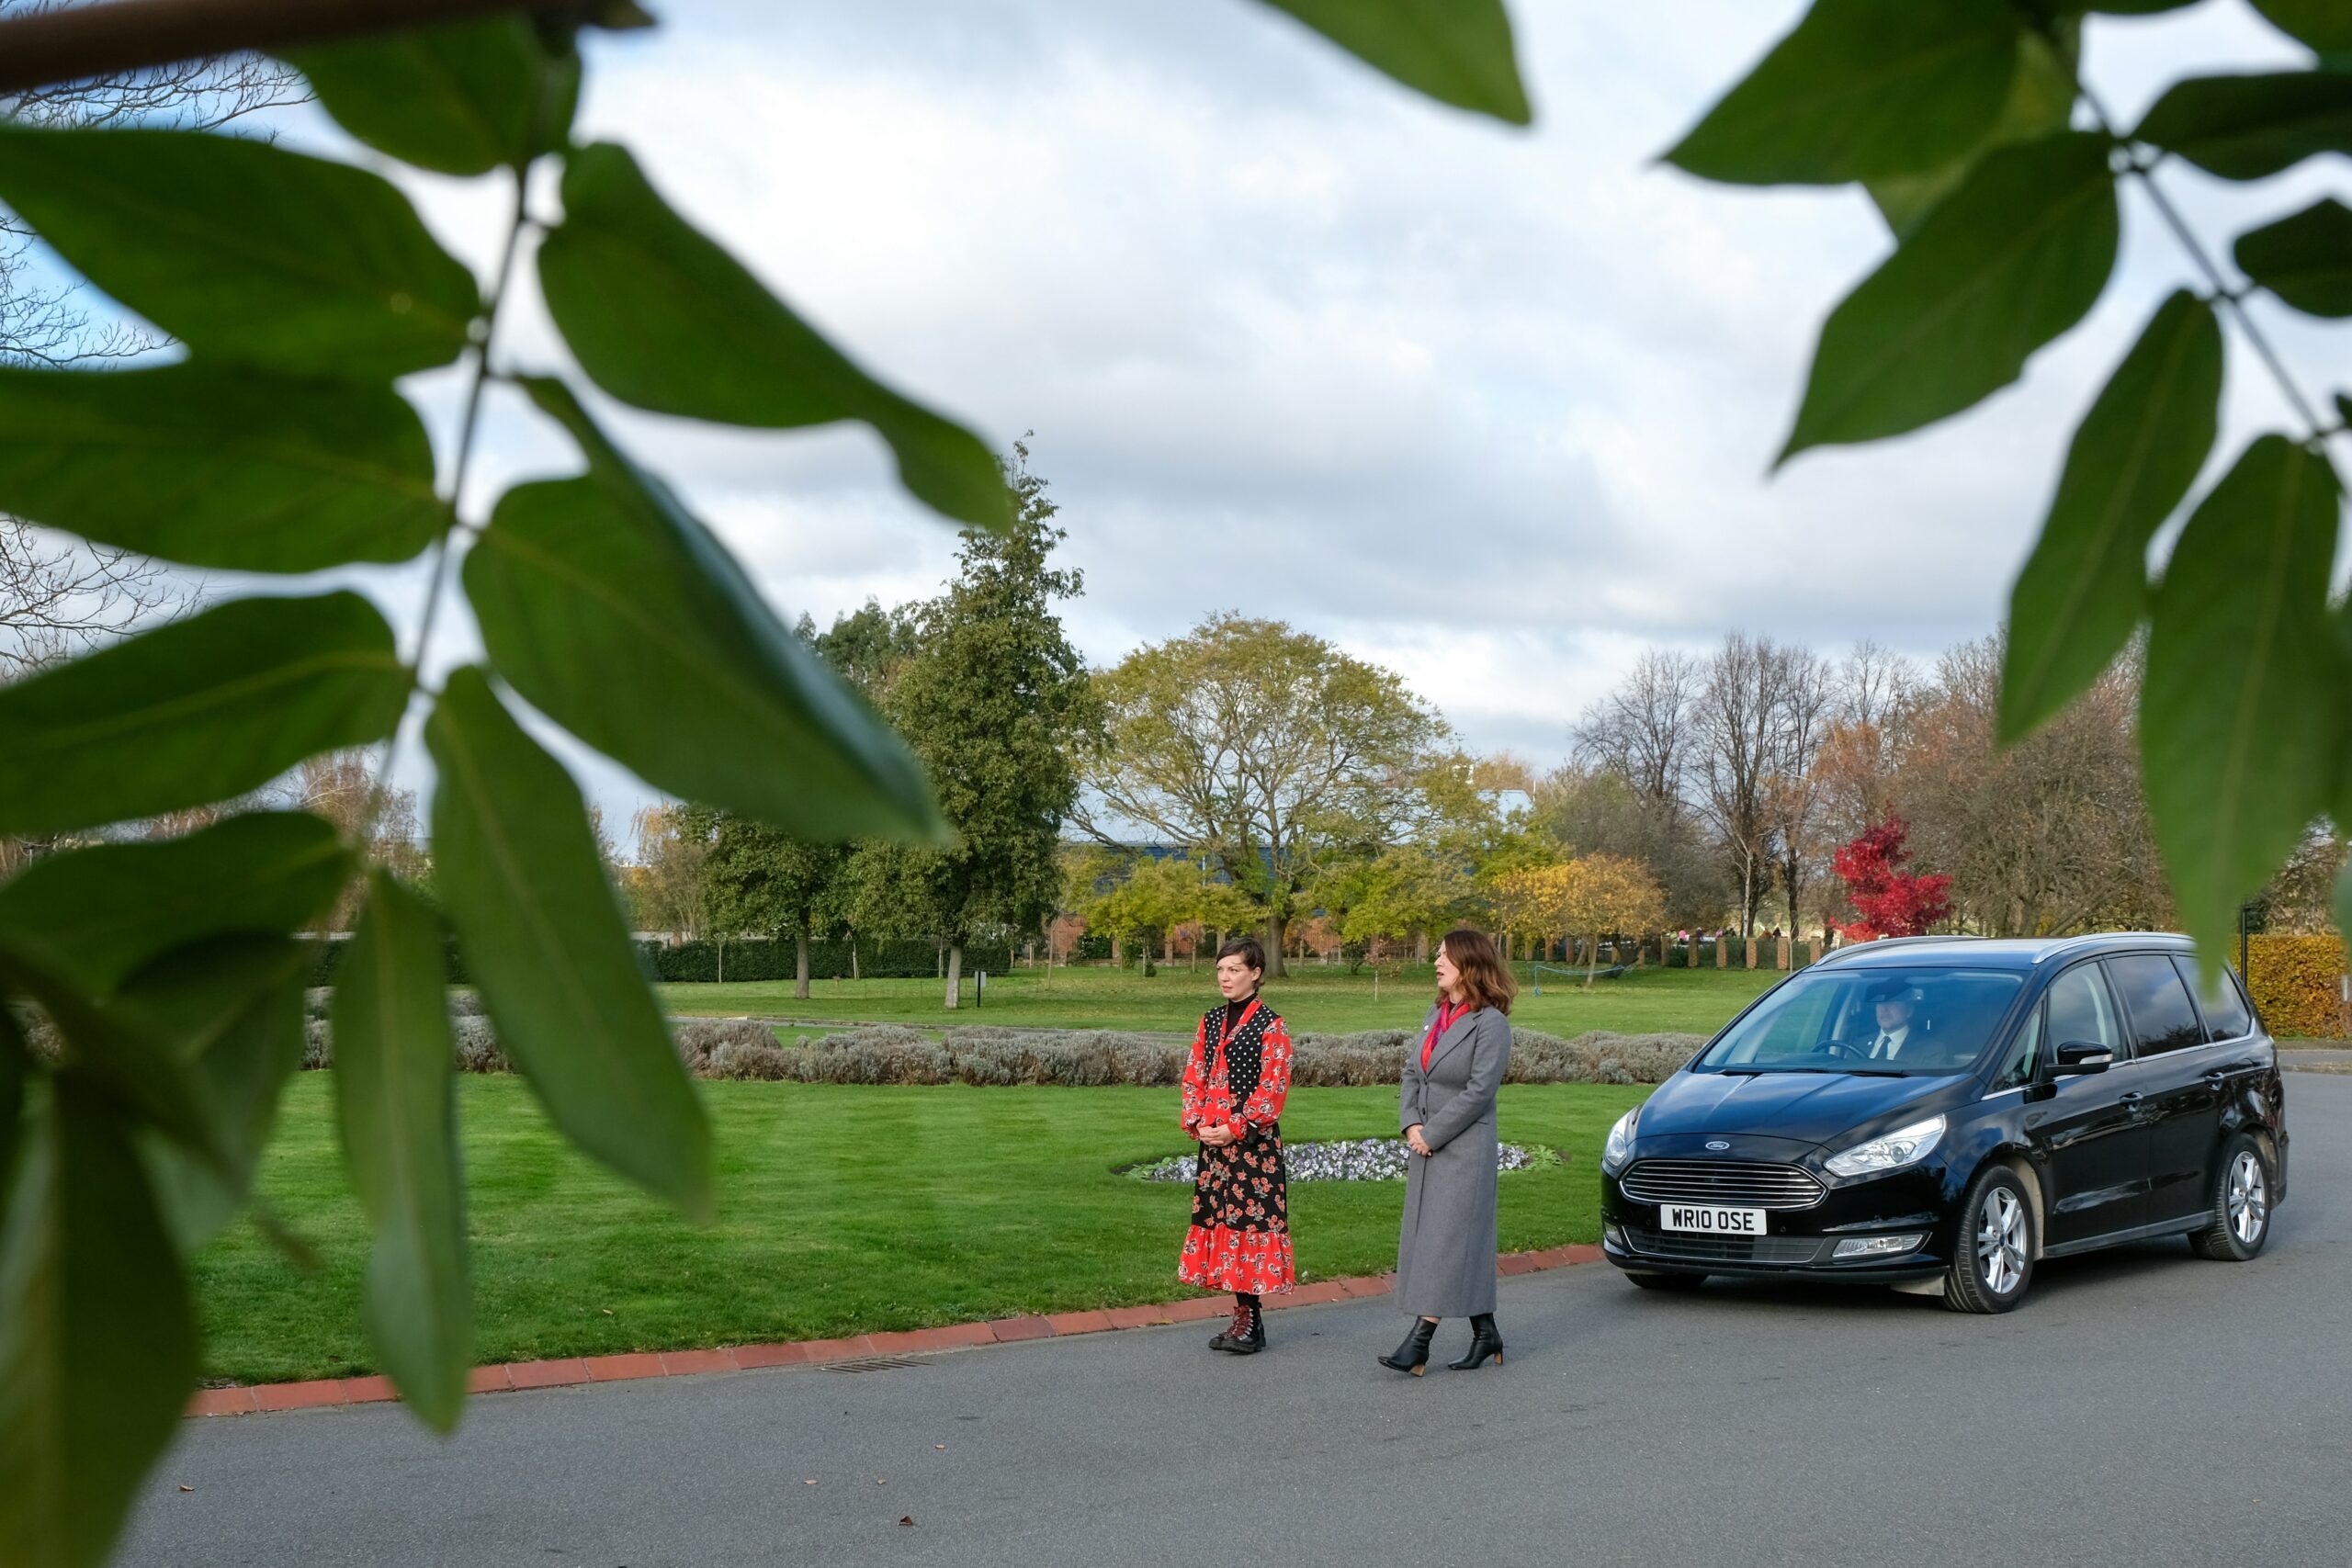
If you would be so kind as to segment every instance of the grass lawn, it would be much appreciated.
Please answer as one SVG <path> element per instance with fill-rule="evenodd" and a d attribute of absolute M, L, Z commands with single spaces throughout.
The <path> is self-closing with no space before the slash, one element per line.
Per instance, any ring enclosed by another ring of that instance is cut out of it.
<path fill-rule="evenodd" d="M 712 1082 L 699 1085 L 714 1121 L 720 1189 L 718 1222 L 706 1230 L 689 1225 L 559 1143 L 519 1077 L 465 1077 L 459 1089 L 472 1225 L 478 1361 L 713 1346 L 917 1327 L 1003 1315 L 1163 1301 L 1183 1293 L 1172 1272 L 1189 1213 L 1190 1187 L 1131 1181 L 1112 1168 L 1182 1149 L 1170 1089 L 879 1088 Z M 283 1220 L 317 1247 L 321 1269 L 305 1275 L 243 1223 L 196 1260 L 209 1377 L 254 1381 L 338 1376 L 374 1370 L 356 1309 L 368 1238 L 334 1139 L 330 1074 L 310 1073 L 291 1084 L 260 1187 Z M 1598 1239 L 1598 1147 L 1612 1120 L 1648 1091 L 1637 1086 L 1509 1086 L 1499 1111 L 1502 1135 L 1561 1149 L 1566 1164 L 1501 1179 L 1501 1242 L 1507 1251 Z M 1295 1257 L 1309 1280 L 1393 1268 L 1402 1183 L 1310 1183 L 1292 1189 Z M 1393 1089 L 1300 1089 L 1283 1122 L 1292 1140 L 1395 1134 Z M 1197 993 L 1170 986 L 1170 1006 Z"/>
<path fill-rule="evenodd" d="M 968 981 L 962 1008 L 951 1012 L 942 1006 L 943 983 L 929 979 L 819 980 L 807 1002 L 794 999 L 791 982 L 668 984 L 658 987 L 674 1015 L 762 1015 L 808 1021 L 891 1021 L 934 1029 L 951 1023 L 987 1023 L 1190 1032 L 1201 1013 L 1218 1000 L 1209 968 L 1195 971 L 1171 965 L 1148 980 L 1137 971 L 1083 967 L 990 976 L 985 1006 L 974 1009 Z M 1523 987 L 1512 1019 L 1525 1026 L 1568 1037 L 1589 1031 L 1712 1032 L 1781 976 L 1775 971 L 1647 968 L 1583 988 L 1578 980 L 1547 976 L 1540 997 Z M 1368 971 L 1352 976 L 1338 966 L 1302 965 L 1266 987 L 1266 997 L 1297 1032 L 1337 1032 L 1418 1026 L 1435 986 L 1428 967 L 1377 981 Z"/>

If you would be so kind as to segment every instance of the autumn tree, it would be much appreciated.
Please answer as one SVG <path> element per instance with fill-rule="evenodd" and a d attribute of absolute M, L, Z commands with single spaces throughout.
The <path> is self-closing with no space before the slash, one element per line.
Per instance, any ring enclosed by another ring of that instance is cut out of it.
<path fill-rule="evenodd" d="M 633 863 L 623 868 L 623 886 L 639 930 L 678 932 L 689 941 L 700 936 L 708 916 L 703 877 L 709 851 L 710 811 L 676 803 L 665 803 L 641 807 L 632 818 L 631 829 L 635 848 Z"/>
<path fill-rule="evenodd" d="M 1847 936 L 1857 941 L 1925 934 L 1949 913 L 1950 875 L 1907 872 L 1904 867 L 1912 857 L 1905 846 L 1908 829 L 1901 817 L 1892 817 L 1837 851 L 1833 869 L 1846 886 L 1848 898 L 1860 913 L 1860 919 L 1840 928 Z"/>
<path fill-rule="evenodd" d="M 1447 728 L 1395 674 L 1280 623 L 1220 613 L 1183 637 L 1139 649 L 1097 679 L 1107 720 L 1100 739 L 1079 753 L 1087 789 L 1075 818 L 1103 841 L 1117 842 L 1139 824 L 1172 841 L 1212 853 L 1259 910 L 1271 972 L 1280 975 L 1288 924 L 1304 908 L 1300 898 L 1327 862 L 1403 840 L 1430 806 L 1419 784 Z"/>

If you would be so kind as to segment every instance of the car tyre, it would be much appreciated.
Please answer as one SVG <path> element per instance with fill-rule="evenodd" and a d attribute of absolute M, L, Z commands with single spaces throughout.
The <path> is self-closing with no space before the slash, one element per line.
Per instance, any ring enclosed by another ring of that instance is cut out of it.
<path fill-rule="evenodd" d="M 1971 1184 L 1961 1210 L 1962 1219 L 1951 1261 L 1945 1275 L 1943 1301 L 1953 1311 L 1986 1315 L 2010 1311 L 2022 1300 L 2030 1280 L 2037 1243 L 2032 1202 L 2021 1180 L 2006 1167 L 1992 1165 L 1981 1171 Z"/>
<path fill-rule="evenodd" d="M 2211 1224 L 2189 1235 L 2190 1247 L 2200 1257 L 2213 1260 L 2247 1261 L 2260 1253 L 2268 1237 L 2276 1188 L 2275 1174 L 2257 1140 L 2241 1132 L 2224 1143 L 2211 1187 Z"/>
<path fill-rule="evenodd" d="M 1657 1271 L 1627 1271 L 1626 1277 L 1638 1288 L 1650 1291 L 1686 1292 L 1694 1291 L 1703 1284 L 1707 1277 L 1701 1273 Z"/>

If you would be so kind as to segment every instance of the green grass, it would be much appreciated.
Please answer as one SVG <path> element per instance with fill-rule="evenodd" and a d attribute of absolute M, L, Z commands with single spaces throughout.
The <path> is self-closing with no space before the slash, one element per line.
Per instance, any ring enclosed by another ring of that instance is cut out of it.
<path fill-rule="evenodd" d="M 1172 1090 L 1140 1089 L 875 1088 L 721 1082 L 700 1085 L 714 1122 L 720 1196 L 717 1224 L 697 1230 L 591 1164 L 555 1137 L 520 1078 L 468 1077 L 459 1081 L 481 1362 L 780 1340 L 1172 1299 L 1191 1190 L 1121 1178 L 1112 1168 L 1182 1149 Z M 374 1370 L 356 1312 L 368 1236 L 334 1143 L 329 1075 L 313 1072 L 293 1082 L 259 1184 L 280 1218 L 317 1248 L 321 1268 L 301 1273 L 245 1224 L 206 1248 L 196 1260 L 210 1377 L 258 1381 L 345 1375 Z M 1501 1189 L 1501 1244 L 1510 1250 L 1597 1239 L 1597 1150 L 1610 1122 L 1647 1091 L 1635 1086 L 1509 1086 L 1499 1111 L 1503 1135 L 1560 1149 L 1563 1166 L 1505 1176 Z M 1308 1280 L 1393 1268 L 1401 1184 L 1309 1184 L 1292 1190 L 1296 1258 Z M 1291 1139 L 1394 1134 L 1393 1089 L 1305 1089 L 1293 1094 L 1283 1130 Z M 1170 987 L 1169 1004 L 1191 1006 L 1195 989 Z"/>
<path fill-rule="evenodd" d="M 968 983 L 963 1008 L 951 1012 L 943 1007 L 943 983 L 929 979 L 819 980 L 807 1002 L 794 999 L 791 982 L 663 985 L 665 1005 L 676 1015 L 763 1015 L 803 1021 L 887 1021 L 932 1028 L 956 1022 L 1190 1032 L 1201 1012 L 1218 1000 L 1210 971 L 1171 966 L 1148 980 L 1136 971 L 1093 968 L 1022 971 L 989 979 L 986 1005 L 975 1010 Z M 1773 971 L 1646 969 L 1582 987 L 1577 980 L 1547 976 L 1541 997 L 1522 989 L 1512 1018 L 1524 1026 L 1568 1037 L 1589 1031 L 1712 1032 L 1780 976 Z M 1343 968 L 1303 965 L 1264 987 L 1267 998 L 1296 1032 L 1340 1032 L 1418 1026 L 1435 986 L 1428 968 L 1375 982 L 1370 972 L 1350 976 Z"/>

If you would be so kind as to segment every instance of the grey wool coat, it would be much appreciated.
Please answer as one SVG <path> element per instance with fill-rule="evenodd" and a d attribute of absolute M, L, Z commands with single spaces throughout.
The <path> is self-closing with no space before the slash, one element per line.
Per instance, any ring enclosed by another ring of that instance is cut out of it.
<path fill-rule="evenodd" d="M 1496 1304 L 1498 1248 L 1498 1136 L 1495 1107 L 1510 1050 L 1511 1032 L 1506 1014 L 1488 1007 L 1459 1019 L 1438 1039 L 1426 1074 L 1420 1064 L 1422 1043 L 1438 1013 L 1434 1005 L 1406 1045 L 1400 1096 L 1400 1132 L 1419 1123 L 1431 1155 L 1409 1156 L 1395 1290 L 1396 1306 L 1409 1314 L 1441 1317 L 1492 1313 Z"/>

